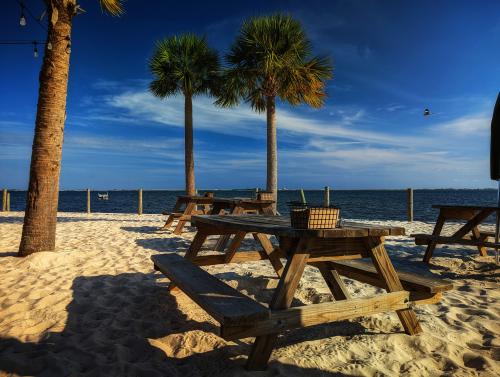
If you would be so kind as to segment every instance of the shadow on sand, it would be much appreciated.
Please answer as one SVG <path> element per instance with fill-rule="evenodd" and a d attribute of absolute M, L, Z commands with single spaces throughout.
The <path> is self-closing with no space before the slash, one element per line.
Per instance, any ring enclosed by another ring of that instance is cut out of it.
<path fill-rule="evenodd" d="M 244 365 L 250 346 L 241 342 L 225 343 L 214 335 L 218 330 L 212 323 L 189 320 L 179 309 L 175 297 L 168 292 L 165 285 L 157 282 L 158 274 L 125 273 L 114 276 L 108 275 L 75 278 L 72 285 L 73 297 L 67 308 L 68 318 L 63 332 L 47 332 L 39 342 L 22 342 L 13 338 L 0 338 L 0 371 L 22 375 L 45 376 L 202 376 L 256 375 L 245 370 Z M 272 361 L 269 366 L 268 375 L 340 376 L 344 375 L 312 368 L 304 368 Z M 182 334 L 195 330 L 207 332 L 206 336 L 197 336 L 184 340 Z M 201 343 L 208 337 L 214 339 L 219 348 L 213 349 L 213 345 Z M 302 335 L 295 341 L 310 339 L 309 333 L 300 331 Z M 290 344 L 294 338 L 283 337 L 287 344 L 279 343 L 278 348 Z M 198 353 L 191 353 L 189 349 L 194 349 Z M 340 329 L 341 323 L 333 327 Z M 325 336 L 325 329 L 320 333 Z"/>

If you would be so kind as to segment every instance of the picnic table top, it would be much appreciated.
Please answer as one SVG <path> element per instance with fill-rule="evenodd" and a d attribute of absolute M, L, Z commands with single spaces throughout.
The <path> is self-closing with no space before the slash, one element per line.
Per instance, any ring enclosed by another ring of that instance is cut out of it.
<path fill-rule="evenodd" d="M 214 202 L 221 203 L 233 204 L 234 203 L 244 203 L 265 204 L 273 204 L 275 200 L 260 200 L 252 198 L 236 197 L 232 198 L 228 198 L 214 197 Z"/>
<path fill-rule="evenodd" d="M 177 198 L 184 201 L 204 202 L 212 202 L 214 198 L 213 197 L 209 197 L 196 195 L 181 195 L 177 197 Z"/>
<path fill-rule="evenodd" d="M 248 215 L 234 215 L 218 216 L 196 215 L 191 218 L 193 225 L 204 224 L 224 228 L 230 230 L 252 232 L 276 235 L 276 236 L 297 237 L 340 238 L 365 237 L 372 236 L 396 236 L 405 235 L 405 228 L 399 227 L 387 226 L 354 222 L 343 222 L 342 227 L 330 229 L 296 229 L 290 226 L 290 218 L 286 216 Z"/>
<path fill-rule="evenodd" d="M 431 206 L 433 207 L 431 208 L 445 208 L 460 209 L 481 210 L 500 210 L 500 207 L 496 206 L 486 206 L 466 205 L 462 205 L 442 204 L 436 204 Z"/>

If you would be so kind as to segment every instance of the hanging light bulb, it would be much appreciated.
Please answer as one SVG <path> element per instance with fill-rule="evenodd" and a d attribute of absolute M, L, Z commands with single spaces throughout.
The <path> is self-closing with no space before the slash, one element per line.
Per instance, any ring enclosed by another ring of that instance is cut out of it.
<path fill-rule="evenodd" d="M 24 14 L 24 5 L 21 1 L 20 5 L 21 7 L 21 15 L 19 21 L 20 26 L 26 26 L 26 18 Z"/>
<path fill-rule="evenodd" d="M 47 48 L 48 50 L 52 50 L 52 43 L 51 42 L 47 42 Z"/>
<path fill-rule="evenodd" d="M 33 55 L 34 53 L 34 58 L 37 58 L 38 57 L 38 53 L 37 44 L 36 42 L 33 42 L 34 46 L 34 50 Z"/>

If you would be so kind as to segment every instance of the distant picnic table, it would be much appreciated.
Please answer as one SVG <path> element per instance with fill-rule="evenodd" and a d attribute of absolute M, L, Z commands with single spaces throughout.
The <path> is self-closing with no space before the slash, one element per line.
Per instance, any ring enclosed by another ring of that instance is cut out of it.
<path fill-rule="evenodd" d="M 163 212 L 169 215 L 163 229 L 168 229 L 173 223 L 176 218 L 178 221 L 173 233 L 177 235 L 182 234 L 186 222 L 191 221 L 191 216 L 198 214 L 208 214 L 212 215 L 252 213 L 263 214 L 274 214 L 273 209 L 274 200 L 267 199 L 237 198 L 224 198 L 201 196 L 195 196 L 184 195 L 178 196 L 172 212 Z M 222 251 L 228 241 L 228 237 L 222 236 L 215 249 Z"/>
<path fill-rule="evenodd" d="M 453 288 L 451 283 L 437 279 L 395 270 L 384 246 L 384 237 L 405 235 L 404 228 L 347 222 L 340 228 L 315 230 L 296 229 L 291 227 L 289 218 L 279 216 L 245 215 L 210 216 L 196 215 L 190 219 L 198 230 L 184 258 L 174 253 L 151 256 L 155 267 L 171 280 L 171 289 L 177 287 L 183 291 L 220 324 L 220 336 L 228 340 L 256 337 L 247 362 L 247 368 L 253 370 L 265 369 L 279 333 L 290 329 L 310 326 L 395 310 L 406 332 L 412 335 L 423 331 L 412 307 L 416 304 L 429 304 L 438 302 L 441 298 L 441 292 Z M 199 266 L 257 261 L 268 259 L 280 280 L 267 307 L 232 288 Z M 290 307 L 306 264 L 317 267 L 336 301 L 316 304 Z M 342 280 L 340 275 L 386 289 L 387 293 L 369 297 L 352 298 Z M 210 235 L 229 235 L 235 235 L 225 252 L 208 255 L 197 255 Z M 238 251 L 239 247 L 247 234 L 251 234 L 261 247 L 255 251 Z M 274 247 L 269 238 L 272 234 L 279 240 L 279 247 Z M 370 258 L 371 262 L 360 261 L 361 258 Z"/>
<path fill-rule="evenodd" d="M 452 205 L 433 205 L 432 208 L 439 209 L 439 213 L 432 235 L 424 234 L 412 234 L 417 245 L 428 245 L 422 261 L 429 263 L 435 249 L 438 244 L 454 245 L 466 245 L 478 247 L 477 248 L 481 256 L 487 256 L 487 247 L 500 249 L 500 243 L 488 242 L 488 238 L 495 237 L 494 232 L 488 232 L 480 229 L 479 225 L 492 215 L 500 211 L 500 207 L 492 206 Z M 458 221 L 466 221 L 452 236 L 441 236 L 441 232 L 446 221 Z"/>

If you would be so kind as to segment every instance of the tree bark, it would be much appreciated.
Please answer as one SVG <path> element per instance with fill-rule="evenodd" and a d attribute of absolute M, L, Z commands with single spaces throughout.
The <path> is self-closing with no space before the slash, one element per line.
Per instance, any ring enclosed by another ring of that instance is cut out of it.
<path fill-rule="evenodd" d="M 267 181 L 266 190 L 272 192 L 275 202 L 273 209 L 276 213 L 277 195 L 277 146 L 276 125 L 275 102 L 275 96 L 268 96 L 266 100 L 267 122 Z"/>
<path fill-rule="evenodd" d="M 70 53 L 68 46 L 70 42 L 72 22 L 72 10 L 66 1 L 58 0 L 47 2 L 48 17 L 49 21 L 47 43 L 51 43 L 52 49 L 45 47 L 44 58 L 39 78 L 40 82 L 34 138 L 32 149 L 29 184 L 22 236 L 18 256 L 25 256 L 35 252 L 46 251 L 53 251 L 55 247 L 55 239 L 62 150 L 66 109 L 67 86 L 69 69 Z"/>
<path fill-rule="evenodd" d="M 193 127 L 192 104 L 192 96 L 187 94 L 185 96 L 185 179 L 186 195 L 195 195 L 196 190 L 195 187 L 194 162 L 193 139 Z"/>

